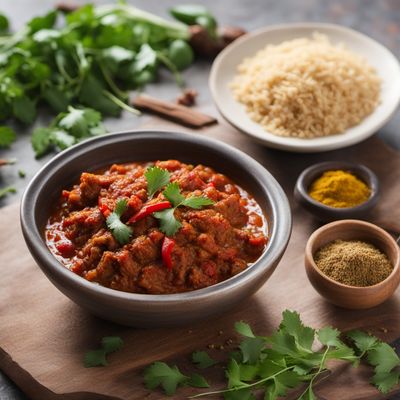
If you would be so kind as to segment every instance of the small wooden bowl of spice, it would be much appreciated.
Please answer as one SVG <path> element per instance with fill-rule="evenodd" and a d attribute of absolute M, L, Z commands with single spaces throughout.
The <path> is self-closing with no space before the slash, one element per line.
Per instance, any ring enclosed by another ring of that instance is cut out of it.
<path fill-rule="evenodd" d="M 391 235 L 376 225 L 358 220 L 344 220 L 333 222 L 321 227 L 312 234 L 307 243 L 305 253 L 305 268 L 310 281 L 319 294 L 333 304 L 350 309 L 364 309 L 373 307 L 385 301 L 394 293 L 400 282 L 400 251 L 398 245 Z"/>
<path fill-rule="evenodd" d="M 297 181 L 294 192 L 295 197 L 308 211 L 321 220 L 326 221 L 354 218 L 364 218 L 372 208 L 377 204 L 379 192 L 379 186 L 378 179 L 374 173 L 368 168 L 362 165 L 343 161 L 331 161 L 316 164 L 304 170 L 300 175 Z"/>

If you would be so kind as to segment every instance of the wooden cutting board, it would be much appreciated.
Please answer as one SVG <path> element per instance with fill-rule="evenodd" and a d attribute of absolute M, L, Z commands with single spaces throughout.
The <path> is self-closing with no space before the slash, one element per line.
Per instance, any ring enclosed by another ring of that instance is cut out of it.
<path fill-rule="evenodd" d="M 400 290 L 385 304 L 370 310 L 354 311 L 340 309 L 325 302 L 313 289 L 307 279 L 303 264 L 303 252 L 308 235 L 320 224 L 293 202 L 292 190 L 296 179 L 303 168 L 322 160 L 350 160 L 363 163 L 375 171 L 381 181 L 382 199 L 370 218 L 395 233 L 400 233 L 400 209 L 398 199 L 400 191 L 400 155 L 387 147 L 376 137 L 349 148 L 321 154 L 291 154 L 261 147 L 222 122 L 201 132 L 191 133 L 217 138 L 237 147 L 255 158 L 271 171 L 282 185 L 290 200 L 294 218 L 293 232 L 287 251 L 273 276 L 256 294 L 226 315 L 181 328 L 145 330 L 122 327 L 92 317 L 57 291 L 36 266 L 24 243 L 19 225 L 19 208 L 16 204 L 0 210 L 0 368 L 34 400 L 70 399 L 75 400 L 116 400 L 162 399 L 166 397 L 159 391 L 150 392 L 143 387 L 142 369 L 157 359 L 175 362 L 185 371 L 192 370 L 188 358 L 193 350 L 206 349 L 208 344 L 222 345 L 229 338 L 237 339 L 233 332 L 233 323 L 238 320 L 248 321 L 257 333 L 266 335 L 279 325 L 282 311 L 288 308 L 299 311 L 305 323 L 317 328 L 329 323 L 343 330 L 358 328 L 367 330 L 387 341 L 394 341 L 400 337 Z M 348 366 L 336 368 L 332 376 L 319 385 L 316 391 L 321 400 L 374 400 L 388 398 L 380 395 L 368 382 L 371 373 L 365 368 L 354 369 Z M 101 337 L 106 335 L 121 335 L 125 344 L 124 350 L 111 356 L 109 367 L 85 369 L 82 365 L 83 352 L 97 347 Z M 223 380 L 223 368 L 216 366 L 206 373 L 215 387 L 221 387 Z M 184 129 L 172 124 L 154 120 L 152 126 L 183 131 Z M 226 346 L 224 350 L 211 350 L 210 354 L 219 359 L 226 357 L 228 350 Z M 172 398 L 182 399 L 195 390 L 186 387 Z"/>

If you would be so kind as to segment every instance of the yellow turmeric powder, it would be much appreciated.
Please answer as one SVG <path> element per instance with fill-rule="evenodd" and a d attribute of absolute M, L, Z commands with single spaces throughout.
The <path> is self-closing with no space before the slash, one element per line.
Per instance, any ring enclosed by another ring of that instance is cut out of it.
<path fill-rule="evenodd" d="M 351 173 L 343 170 L 334 170 L 324 172 L 321 176 L 312 183 L 308 194 L 315 200 L 328 206 L 336 208 L 342 208 L 353 207 L 361 204 L 368 200 L 371 192 L 369 186 L 360 179 Z"/>

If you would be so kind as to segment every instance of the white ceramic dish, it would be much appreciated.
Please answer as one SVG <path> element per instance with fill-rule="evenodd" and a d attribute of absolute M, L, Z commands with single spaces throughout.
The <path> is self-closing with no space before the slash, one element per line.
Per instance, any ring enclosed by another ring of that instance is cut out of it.
<path fill-rule="evenodd" d="M 277 25 L 262 29 L 245 35 L 234 42 L 221 52 L 215 60 L 212 67 L 209 82 L 212 95 L 217 107 L 224 118 L 231 124 L 244 133 L 265 146 L 296 152 L 319 152 L 346 147 L 362 141 L 376 132 L 392 117 L 400 102 L 400 64 L 394 55 L 386 48 L 374 40 L 362 34 L 351 29 L 336 25 L 319 23 L 298 23 L 294 24 Z M 243 59 L 254 55 L 259 50 L 270 44 L 278 44 L 284 41 L 302 37 L 311 37 L 314 32 L 318 32 L 327 36 L 333 44 L 342 43 L 350 50 L 363 56 L 376 70 L 382 81 L 381 94 L 381 102 L 374 112 L 360 123 L 341 134 L 311 139 L 290 138 L 277 136 L 264 130 L 260 125 L 250 119 L 245 110 L 244 106 L 235 100 L 231 91 L 229 85 L 236 73 L 236 69 Z"/>

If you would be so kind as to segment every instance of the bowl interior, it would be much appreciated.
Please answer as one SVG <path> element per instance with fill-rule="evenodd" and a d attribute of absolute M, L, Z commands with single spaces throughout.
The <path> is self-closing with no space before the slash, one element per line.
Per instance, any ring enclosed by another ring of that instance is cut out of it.
<path fill-rule="evenodd" d="M 400 253 L 398 245 L 390 235 L 380 228 L 372 224 L 361 221 L 351 220 L 346 220 L 332 223 L 325 226 L 316 234 L 310 244 L 310 254 L 313 267 L 322 276 L 341 286 L 347 286 L 334 281 L 327 277 L 318 268 L 314 260 L 315 253 L 322 247 L 335 240 L 358 240 L 367 242 L 374 245 L 386 255 L 393 266 L 393 271 L 386 280 L 395 274 L 400 262 Z"/>
<path fill-rule="evenodd" d="M 362 34 L 347 28 L 331 24 L 309 23 L 279 25 L 266 28 L 244 36 L 226 48 L 216 59 L 213 65 L 210 76 L 210 87 L 215 102 L 219 110 L 226 120 L 239 129 L 261 143 L 268 146 L 298 152 L 313 152 L 324 151 L 349 146 L 367 138 L 379 129 L 391 116 L 395 112 L 400 100 L 400 66 L 395 56 L 388 50 L 377 42 Z M 284 41 L 302 37 L 311 37 L 314 32 L 318 32 L 327 36 L 333 44 L 344 43 L 349 50 L 361 55 L 375 68 L 382 81 L 381 94 L 381 102 L 374 112 L 360 123 L 341 134 L 305 140 L 297 138 L 279 137 L 268 132 L 248 116 L 243 105 L 235 100 L 229 87 L 230 83 L 236 74 L 237 67 L 244 58 L 253 56 L 259 50 L 270 44 L 279 44 Z"/>
<path fill-rule="evenodd" d="M 274 213 L 268 192 L 260 183 L 256 171 L 252 171 L 245 167 L 240 167 L 242 159 L 235 154 L 226 153 L 222 154 L 219 148 L 173 138 L 167 133 L 161 132 L 139 137 L 130 143 L 126 142 L 126 135 L 113 134 L 114 140 L 108 142 L 106 146 L 102 143 L 95 143 L 86 149 L 76 148 L 76 153 L 71 153 L 71 157 L 65 157 L 59 160 L 56 167 L 53 171 L 46 174 L 46 179 L 42 180 L 42 187 L 36 200 L 40 207 L 35 207 L 35 218 L 38 228 L 43 232 L 52 207 L 42 207 L 42 205 L 49 205 L 56 204 L 63 189 L 67 189 L 79 181 L 80 174 L 85 171 L 92 172 L 115 163 L 142 161 L 150 161 L 174 159 L 191 164 L 202 164 L 209 166 L 226 175 L 250 193 L 257 201 L 267 218 L 269 230 L 273 230 L 274 218 Z M 132 138 L 136 135 L 133 131 Z"/>

